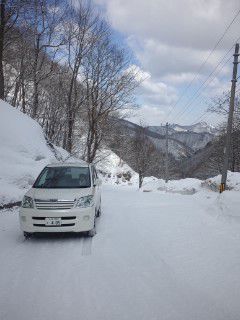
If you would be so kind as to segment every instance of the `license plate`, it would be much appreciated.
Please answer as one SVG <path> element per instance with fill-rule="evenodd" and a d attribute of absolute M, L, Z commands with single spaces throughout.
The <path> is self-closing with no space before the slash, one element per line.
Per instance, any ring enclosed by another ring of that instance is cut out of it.
<path fill-rule="evenodd" d="M 50 226 L 60 226 L 61 224 L 61 218 L 45 218 L 45 225 Z"/>

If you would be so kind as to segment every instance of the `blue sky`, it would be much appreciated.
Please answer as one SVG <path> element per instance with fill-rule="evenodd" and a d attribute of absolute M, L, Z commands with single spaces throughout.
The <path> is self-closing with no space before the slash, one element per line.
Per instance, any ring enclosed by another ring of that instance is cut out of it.
<path fill-rule="evenodd" d="M 171 0 L 167 1 L 163 0 L 93 0 L 101 9 L 112 28 L 114 39 L 122 46 L 128 49 L 132 54 L 132 64 L 138 66 L 140 75 L 145 79 L 136 93 L 138 102 L 140 106 L 135 115 L 131 120 L 135 122 L 142 121 L 150 125 L 156 125 L 168 121 L 183 124 L 189 124 L 199 119 L 213 124 L 219 121 L 216 115 L 206 115 L 200 118 L 213 98 L 229 90 L 232 64 L 231 51 L 226 57 L 225 61 L 229 60 L 224 67 L 219 66 L 206 84 L 202 85 L 212 71 L 240 35 L 240 14 L 219 45 L 199 73 L 199 67 L 206 58 L 240 7 L 239 0 Z M 194 77 L 195 79 L 189 89 L 185 90 Z"/>

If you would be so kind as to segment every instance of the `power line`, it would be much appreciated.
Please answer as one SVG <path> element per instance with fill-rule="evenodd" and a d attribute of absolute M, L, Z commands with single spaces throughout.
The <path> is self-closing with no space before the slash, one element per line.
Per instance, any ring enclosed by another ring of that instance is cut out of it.
<path fill-rule="evenodd" d="M 182 116 L 189 108 L 192 105 L 193 101 L 201 95 L 200 90 L 204 87 L 203 91 L 204 90 L 208 87 L 207 86 L 206 83 L 209 82 L 209 84 L 213 81 L 215 77 L 223 68 L 228 62 L 231 58 L 231 57 L 227 60 L 213 77 L 212 76 L 218 68 L 221 64 L 222 62 L 228 55 L 234 46 L 232 46 L 219 62 L 211 72 L 205 80 L 197 90 L 195 91 L 193 95 L 190 99 L 185 108 L 176 115 L 178 118 Z M 205 87 L 203 86 L 205 85 Z M 212 80 L 211 78 L 212 77 Z"/>
<path fill-rule="evenodd" d="M 196 118 L 198 119 L 194 121 L 191 125 L 197 122 L 203 118 L 205 114 L 206 116 L 206 114 L 210 112 L 206 110 L 201 115 Z M 224 103 L 229 99 L 230 91 L 229 89 L 228 93 L 225 94 L 225 97 L 229 96 L 228 97 L 225 101 L 221 102 L 222 105 Z M 217 74 L 223 69 L 221 68 L 215 75 L 212 80 L 216 77 Z M 225 76 L 224 74 L 223 78 L 222 76 L 219 81 L 221 81 Z M 233 57 L 231 55 L 227 62 Z M 238 93 L 240 89 L 240 87 L 237 91 L 236 89 L 236 93 Z M 204 90 L 208 87 L 206 86 L 203 90 Z M 240 77 L 240 76 L 238 76 L 237 81 Z M 223 67 L 226 63 L 222 66 Z M 202 98 L 201 102 L 203 100 Z M 207 101 L 204 102 L 207 103 Z M 216 106 L 218 105 L 216 104 L 215 104 Z M 192 111 L 191 109 L 190 112 Z M 211 84 L 211 81 L 210 82 Z"/>
<path fill-rule="evenodd" d="M 195 124 L 196 123 L 202 119 L 205 115 L 210 114 L 210 118 L 213 115 L 213 112 L 206 110 L 197 118 L 197 119 L 193 121 L 191 125 Z M 227 93 L 223 96 L 227 98 L 219 103 L 214 104 L 212 107 L 224 105 L 223 104 L 226 102 L 230 99 L 230 95 L 231 91 L 229 89 L 228 93 Z M 240 88 L 239 87 L 236 91 L 236 94 L 240 92 Z M 205 120 L 205 122 L 208 118 L 209 120 L 209 118 L 208 116 Z M 240 77 L 240 76 L 236 79 L 238 80 Z"/>
<path fill-rule="evenodd" d="M 175 103 L 172 108 L 168 113 L 166 119 L 168 120 L 169 117 L 175 108 L 187 91 L 191 86 L 197 77 L 199 73 L 206 64 L 209 59 L 218 46 L 221 42 L 232 25 L 233 24 L 240 13 L 240 8 L 229 24 L 225 29 L 223 33 L 215 44 L 214 46 L 206 58 L 202 63 L 195 74 L 193 78 L 185 88 L 179 98 Z"/>

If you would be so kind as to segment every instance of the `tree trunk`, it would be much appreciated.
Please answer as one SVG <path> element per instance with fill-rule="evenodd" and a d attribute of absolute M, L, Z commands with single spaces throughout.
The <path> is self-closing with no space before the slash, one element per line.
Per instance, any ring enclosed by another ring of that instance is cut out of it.
<path fill-rule="evenodd" d="M 1 13 L 0 11 L 0 99 L 4 99 L 4 79 L 3 62 L 3 55 L 4 41 L 5 23 L 5 6 L 6 0 L 1 0 L 0 9 Z"/>
<path fill-rule="evenodd" d="M 72 115 L 71 113 L 68 119 L 68 123 L 67 121 L 68 125 L 67 136 L 66 147 L 66 149 L 70 154 L 72 151 L 73 142 L 72 144 L 73 135 L 73 131 L 74 121 Z"/>
<path fill-rule="evenodd" d="M 143 176 L 141 170 L 139 173 L 139 190 L 142 186 L 143 182 Z"/>
<path fill-rule="evenodd" d="M 38 85 L 36 81 L 34 79 L 34 84 L 33 88 L 34 86 L 33 91 L 34 91 L 33 96 L 33 103 L 32 114 L 32 118 L 35 119 L 37 115 L 38 106 L 39 102 L 38 91 Z"/>
<path fill-rule="evenodd" d="M 21 91 L 22 107 L 22 112 L 25 113 L 26 113 L 26 99 L 25 86 L 24 79 L 21 79 Z"/>

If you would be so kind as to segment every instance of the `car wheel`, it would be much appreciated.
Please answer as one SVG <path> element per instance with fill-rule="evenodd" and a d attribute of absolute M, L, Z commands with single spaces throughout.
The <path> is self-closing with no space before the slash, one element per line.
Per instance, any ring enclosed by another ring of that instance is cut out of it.
<path fill-rule="evenodd" d="M 26 232 L 24 231 L 23 233 L 25 238 L 27 239 L 31 238 L 32 234 L 33 233 Z"/>
<path fill-rule="evenodd" d="M 97 232 L 96 231 L 96 219 L 94 219 L 94 225 L 93 229 L 89 230 L 88 233 L 89 238 L 90 237 L 94 237 L 95 236 Z"/>
<path fill-rule="evenodd" d="M 100 217 L 102 213 L 101 206 L 101 201 L 100 204 L 99 208 L 97 212 L 97 215 L 95 216 Z"/>

